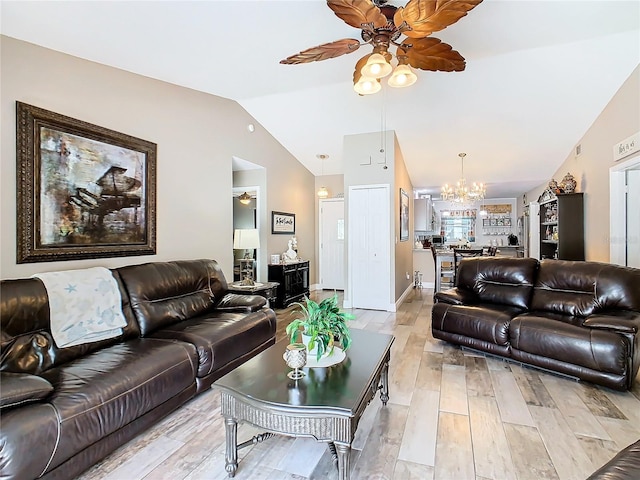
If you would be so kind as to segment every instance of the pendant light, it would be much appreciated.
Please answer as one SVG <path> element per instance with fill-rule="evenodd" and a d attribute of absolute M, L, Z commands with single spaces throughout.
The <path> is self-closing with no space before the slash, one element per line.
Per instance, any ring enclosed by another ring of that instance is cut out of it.
<path fill-rule="evenodd" d="M 325 186 L 321 186 L 318 190 L 317 192 L 317 196 L 321 199 L 327 198 L 329 194 L 328 190 Z M 324 160 L 330 157 L 326 154 L 319 154 L 315 156 L 321 160 L 321 176 L 324 176 Z"/>
<path fill-rule="evenodd" d="M 238 196 L 238 199 L 241 204 L 245 205 L 249 205 L 251 201 L 252 198 L 251 195 L 246 192 L 244 192 L 244 193 Z"/>

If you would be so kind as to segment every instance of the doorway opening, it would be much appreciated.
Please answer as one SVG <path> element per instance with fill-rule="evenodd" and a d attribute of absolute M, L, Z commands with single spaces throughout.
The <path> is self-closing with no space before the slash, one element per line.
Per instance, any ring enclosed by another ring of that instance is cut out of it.
<path fill-rule="evenodd" d="M 640 155 L 635 155 L 634 157 L 620 164 L 610 168 L 610 262 L 625 266 L 640 268 L 640 193 Z"/>
<path fill-rule="evenodd" d="M 262 282 L 266 281 L 267 275 L 267 234 L 264 225 L 268 225 L 266 218 L 266 201 L 265 197 L 266 187 L 266 171 L 264 167 L 237 157 L 232 157 L 233 182 L 232 186 L 233 204 L 233 217 L 232 234 L 237 229 L 258 229 L 259 247 L 251 252 L 255 261 L 253 278 L 257 281 Z M 240 279 L 240 259 L 245 256 L 246 250 L 237 250 L 233 249 L 233 277 L 235 282 Z M 248 201 L 244 200 L 248 196 Z"/>

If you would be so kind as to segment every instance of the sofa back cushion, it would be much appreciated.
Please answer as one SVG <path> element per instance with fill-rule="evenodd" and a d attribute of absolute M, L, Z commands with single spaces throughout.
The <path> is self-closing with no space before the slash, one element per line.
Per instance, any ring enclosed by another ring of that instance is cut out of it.
<path fill-rule="evenodd" d="M 460 262 L 456 276 L 456 285 L 458 289 L 471 291 L 476 295 L 479 302 L 501 304 L 527 309 L 529 305 L 535 280 L 538 263 L 537 259 L 529 258 L 485 257 L 465 258 Z"/>
<path fill-rule="evenodd" d="M 118 270 L 128 292 L 132 308 L 138 322 L 142 336 L 147 336 L 161 328 L 208 312 L 215 308 L 216 303 L 226 294 L 228 287 L 224 276 L 216 261 L 210 260 L 191 260 L 187 261 L 157 262 L 123 267 Z"/>
<path fill-rule="evenodd" d="M 539 274 L 534 289 L 532 304 L 532 310 L 548 311 L 581 317 L 586 317 L 595 313 L 616 309 L 640 311 L 640 269 L 596 262 L 552 260 L 542 260 L 540 264 Z"/>
<path fill-rule="evenodd" d="M 129 305 L 128 297 L 117 272 L 112 271 L 119 287 L 122 300 L 122 308 L 127 324 L 121 335 L 110 339 L 58 349 L 51 335 L 48 298 L 44 285 L 39 279 L 31 278 L 12 280 L 4 280 L 0 282 L 0 371 L 18 373 L 39 374 L 50 368 L 63 364 L 120 341 L 125 338 L 139 337 L 139 329 Z"/>

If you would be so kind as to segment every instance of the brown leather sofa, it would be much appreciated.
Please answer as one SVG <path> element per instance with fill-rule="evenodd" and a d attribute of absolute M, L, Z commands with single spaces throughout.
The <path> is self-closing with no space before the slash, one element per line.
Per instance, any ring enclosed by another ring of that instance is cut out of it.
<path fill-rule="evenodd" d="M 436 338 L 620 390 L 630 389 L 640 364 L 640 270 L 597 262 L 546 260 L 527 258 L 478 257 L 461 260 L 457 274 L 455 288 L 437 293 L 432 311 L 432 334 Z"/>
<path fill-rule="evenodd" d="M 58 348 L 51 337 L 47 293 L 41 281 L 33 278 L 2 281 L 0 287 L 1 303 L 0 380 L 1 384 L 0 479 L 66 479 L 74 477 L 211 385 L 216 379 L 274 343 L 275 339 L 276 317 L 263 297 L 228 294 L 226 281 L 217 263 L 211 260 L 194 260 L 126 266 L 112 271 L 120 287 L 122 307 L 127 323 L 122 335 L 116 338 L 65 348 Z"/>
<path fill-rule="evenodd" d="M 640 479 L 640 439 L 638 441 L 628 446 L 620 452 L 608 462 L 591 475 L 587 480 L 636 480 Z"/>

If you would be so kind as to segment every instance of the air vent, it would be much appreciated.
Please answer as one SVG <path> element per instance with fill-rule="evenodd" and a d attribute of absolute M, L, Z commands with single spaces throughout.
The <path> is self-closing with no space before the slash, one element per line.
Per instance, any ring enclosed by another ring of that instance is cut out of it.
<path fill-rule="evenodd" d="M 582 149 L 581 144 L 578 144 L 575 148 L 575 156 L 577 157 L 581 155 L 581 151 Z"/>

